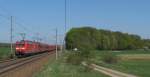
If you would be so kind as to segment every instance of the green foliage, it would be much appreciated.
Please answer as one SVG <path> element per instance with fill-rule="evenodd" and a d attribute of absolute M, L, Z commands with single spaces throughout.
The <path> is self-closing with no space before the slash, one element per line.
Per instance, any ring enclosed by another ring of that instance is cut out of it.
<path fill-rule="evenodd" d="M 58 58 L 62 60 L 60 60 L 57 60 L 53 62 L 49 62 L 48 65 L 46 65 L 42 71 L 37 73 L 37 74 L 34 75 L 34 77 L 110 77 L 108 76 L 103 74 L 95 71 L 86 71 L 86 67 L 84 67 L 81 65 L 74 65 L 66 63 L 63 63 L 62 61 L 63 58 Z"/>
<path fill-rule="evenodd" d="M 66 45 L 67 49 L 71 49 L 76 48 L 80 49 L 85 48 L 95 49 L 97 45 L 96 46 L 97 43 L 95 38 L 93 37 L 97 35 L 94 35 L 98 33 L 95 33 L 96 29 L 94 28 L 87 27 L 83 29 L 82 28 L 80 29 L 81 28 L 78 29 L 74 28 L 67 33 L 66 40 Z"/>
<path fill-rule="evenodd" d="M 65 39 L 66 43 L 66 47 L 67 49 L 71 49 L 78 48 L 80 50 L 84 49 L 82 48 L 87 48 L 91 50 L 91 49 L 102 50 L 120 50 L 137 49 L 141 49 L 145 46 L 146 46 L 150 47 L 150 42 L 148 42 L 145 40 L 147 42 L 143 42 L 143 40 L 140 36 L 126 33 L 119 32 L 115 32 L 106 30 L 98 29 L 90 27 L 82 27 L 80 28 L 72 28 L 67 34 Z M 148 44 L 145 44 L 146 43 Z"/>
<path fill-rule="evenodd" d="M 72 51 L 72 52 L 67 54 L 66 61 L 67 63 L 75 65 L 80 65 L 83 60 L 82 56 L 79 55 L 82 55 L 78 52 L 76 52 Z"/>
<path fill-rule="evenodd" d="M 146 48 L 149 49 L 150 49 L 150 39 L 144 39 L 143 41 L 145 45 Z"/>
<path fill-rule="evenodd" d="M 83 61 L 85 61 L 89 63 L 90 63 L 92 58 L 94 57 L 95 53 L 89 50 L 83 50 L 81 51 L 71 51 L 67 53 L 66 62 L 72 64 L 76 65 L 80 65 Z"/>
<path fill-rule="evenodd" d="M 91 59 L 94 55 L 94 52 L 92 51 L 93 49 L 90 44 L 91 43 L 87 44 L 89 43 L 85 41 L 81 43 L 79 44 L 81 45 L 76 44 L 78 49 L 80 50 L 76 51 L 72 51 L 68 53 L 70 54 L 68 54 L 66 62 L 69 63 L 73 64 L 77 64 L 77 65 L 81 64 L 81 62 L 85 61 L 89 63 Z M 78 37 L 81 38 L 81 37 L 82 36 Z M 94 47 L 94 46 L 93 45 L 93 47 Z M 95 46 L 95 48 L 96 48 L 96 47 Z"/>
<path fill-rule="evenodd" d="M 109 64 L 117 63 L 119 59 L 118 57 L 110 52 L 106 52 L 101 58 L 102 61 Z"/>

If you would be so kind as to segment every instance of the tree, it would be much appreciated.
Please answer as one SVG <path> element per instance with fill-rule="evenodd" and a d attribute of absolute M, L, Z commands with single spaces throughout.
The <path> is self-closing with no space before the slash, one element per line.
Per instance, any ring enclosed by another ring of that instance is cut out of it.
<path fill-rule="evenodd" d="M 107 30 L 93 28 L 91 27 L 83 27 L 79 28 L 72 28 L 67 34 L 65 39 L 66 41 L 66 45 L 67 49 L 71 49 L 76 48 L 81 49 L 86 48 L 100 50 L 118 50 L 135 49 L 139 49 L 145 47 L 143 46 L 147 46 L 150 47 L 150 42 L 147 40 L 142 40 L 140 36 L 126 33 L 118 32 L 120 31 L 115 32 Z"/>

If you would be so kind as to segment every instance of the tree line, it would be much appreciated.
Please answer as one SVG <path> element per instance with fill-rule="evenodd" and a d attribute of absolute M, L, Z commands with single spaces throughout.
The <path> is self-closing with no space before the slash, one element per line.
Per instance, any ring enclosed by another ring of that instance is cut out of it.
<path fill-rule="evenodd" d="M 0 47 L 9 47 L 10 45 L 10 43 L 0 43 Z"/>
<path fill-rule="evenodd" d="M 103 50 L 122 50 L 135 49 L 139 49 L 146 48 L 144 47 L 150 48 L 150 39 L 142 39 L 140 36 L 132 34 L 124 33 L 117 31 L 113 31 L 101 29 L 98 29 L 90 27 L 82 27 L 80 28 L 73 28 L 69 31 L 67 33 L 65 38 L 66 44 L 66 48 L 69 49 L 77 48 L 80 49 L 86 48 L 90 49 Z"/>

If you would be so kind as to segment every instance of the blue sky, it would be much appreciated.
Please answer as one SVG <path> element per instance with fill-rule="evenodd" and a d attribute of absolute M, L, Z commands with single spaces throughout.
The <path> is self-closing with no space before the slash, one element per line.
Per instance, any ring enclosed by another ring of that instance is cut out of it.
<path fill-rule="evenodd" d="M 88 26 L 90 26 L 98 28 L 107 29 L 115 31 L 120 31 L 134 34 L 138 34 L 144 38 L 150 38 L 150 0 L 67 0 L 67 30 L 68 30 L 73 27 Z M 18 40 L 18 37 L 20 40 L 19 34 L 20 32 L 24 32 L 28 35 L 27 36 L 28 39 L 32 39 L 35 35 L 35 33 L 39 33 L 41 35 L 38 35 L 44 39 L 46 39 L 45 42 L 49 40 L 49 38 L 53 39 L 54 38 L 55 28 L 58 28 L 59 32 L 59 36 L 64 34 L 64 0 L 0 0 L 0 16 L 0 26 L 2 27 L 0 30 L 1 31 L 0 36 L 0 41 L 4 41 L 8 42 L 9 40 L 9 24 L 10 24 L 9 20 L 5 18 L 11 15 L 15 16 L 14 17 L 14 26 L 15 24 L 14 31 L 14 40 Z M 28 30 L 25 29 L 21 27 L 17 24 L 15 23 L 20 23 L 28 29 Z"/>

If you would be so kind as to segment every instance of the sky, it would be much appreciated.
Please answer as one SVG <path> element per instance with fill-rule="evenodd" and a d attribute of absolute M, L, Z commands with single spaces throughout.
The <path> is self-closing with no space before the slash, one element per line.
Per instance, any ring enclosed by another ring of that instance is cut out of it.
<path fill-rule="evenodd" d="M 100 29 L 105 29 L 115 31 L 119 31 L 127 33 L 140 35 L 143 38 L 150 38 L 150 0 L 67 0 L 67 31 L 74 27 L 90 26 L 93 27 Z M 65 33 L 65 25 L 64 21 L 65 17 L 65 0 L 0 0 L 0 42 L 9 42 L 10 38 L 10 16 L 14 16 L 13 17 L 14 30 L 13 31 L 14 41 L 21 39 L 20 35 L 18 34 L 22 33 L 26 33 L 26 38 L 29 39 L 33 39 L 38 36 L 42 38 L 44 42 L 54 42 L 56 27 L 58 30 L 59 38 L 62 39 Z"/>

